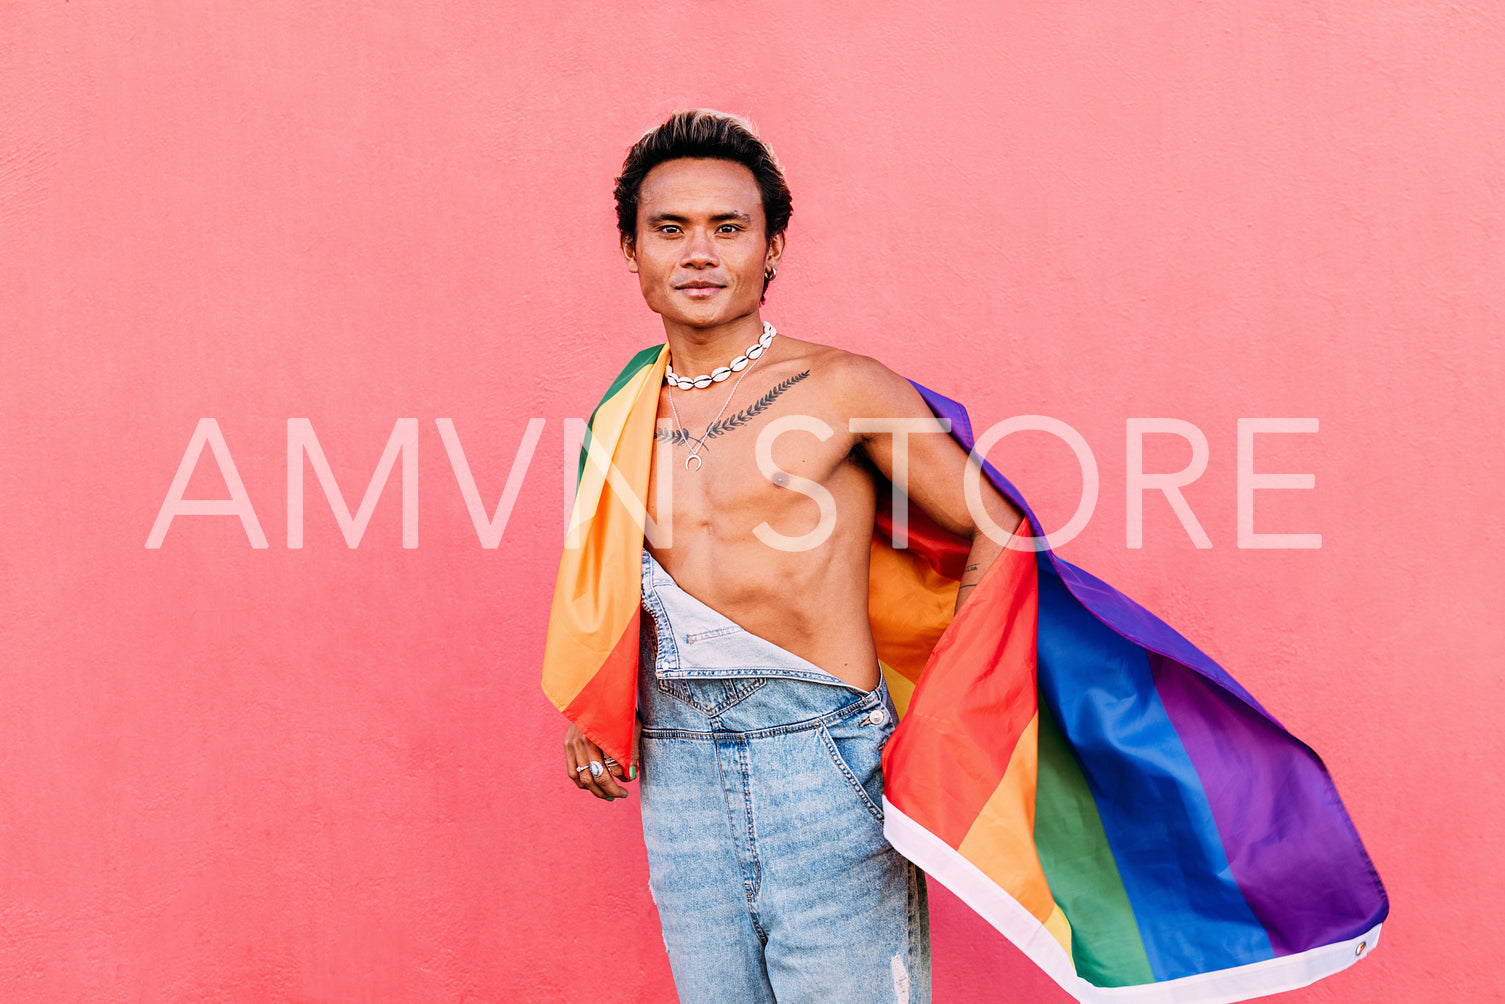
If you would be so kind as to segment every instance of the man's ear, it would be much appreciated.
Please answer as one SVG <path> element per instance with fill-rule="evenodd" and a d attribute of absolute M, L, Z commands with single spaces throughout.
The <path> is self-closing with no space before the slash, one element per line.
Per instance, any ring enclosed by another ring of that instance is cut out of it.
<path fill-rule="evenodd" d="M 771 238 L 768 242 L 768 247 L 765 257 L 765 271 L 770 265 L 776 269 L 781 258 L 785 245 L 785 236 L 783 232 Z"/>
<path fill-rule="evenodd" d="M 638 273 L 639 268 L 635 255 L 635 241 L 631 238 L 624 235 L 620 237 L 620 247 L 629 271 L 633 273 Z"/>

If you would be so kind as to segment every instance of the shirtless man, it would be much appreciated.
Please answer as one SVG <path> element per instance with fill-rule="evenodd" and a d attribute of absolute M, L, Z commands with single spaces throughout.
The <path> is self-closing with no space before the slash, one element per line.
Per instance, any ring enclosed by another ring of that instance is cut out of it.
<path fill-rule="evenodd" d="M 708 386 L 682 389 L 666 381 L 659 394 L 658 450 L 648 494 L 650 518 L 671 525 L 671 546 L 648 546 L 643 555 L 644 611 L 639 683 L 643 813 L 651 880 L 681 1001 L 928 1002 L 930 977 L 924 878 L 883 840 L 879 754 L 896 718 L 880 673 L 868 616 L 869 557 L 880 476 L 894 478 L 897 451 L 907 448 L 908 497 L 937 524 L 972 541 L 958 607 L 1003 547 L 975 522 L 964 496 L 965 453 L 945 434 L 896 435 L 893 420 L 934 420 L 910 383 L 873 359 L 779 333 L 769 340 L 759 308 L 782 256 L 791 203 L 782 175 L 767 148 L 735 118 L 704 111 L 679 113 L 633 146 L 617 185 L 621 250 L 649 308 L 663 317 L 672 373 L 691 379 L 754 357 Z M 623 770 L 572 724 L 564 741 L 569 779 L 602 800 L 625 797 Z M 983 480 L 983 503 L 994 526 L 1015 526 L 1020 514 Z M 672 477 L 672 512 L 655 511 L 658 478 Z"/>

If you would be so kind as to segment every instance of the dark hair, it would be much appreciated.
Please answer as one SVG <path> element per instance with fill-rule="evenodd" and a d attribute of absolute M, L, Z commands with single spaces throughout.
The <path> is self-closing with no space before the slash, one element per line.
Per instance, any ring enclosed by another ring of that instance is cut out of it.
<path fill-rule="evenodd" d="M 768 239 L 785 232 L 792 212 L 792 199 L 781 169 L 769 147 L 756 136 L 747 123 L 731 115 L 704 109 L 678 111 L 662 124 L 644 134 L 629 151 L 615 183 L 615 196 L 618 228 L 623 240 L 635 243 L 639 192 L 644 178 L 654 167 L 671 160 L 686 158 L 719 159 L 741 164 L 751 171 L 760 190 Z"/>

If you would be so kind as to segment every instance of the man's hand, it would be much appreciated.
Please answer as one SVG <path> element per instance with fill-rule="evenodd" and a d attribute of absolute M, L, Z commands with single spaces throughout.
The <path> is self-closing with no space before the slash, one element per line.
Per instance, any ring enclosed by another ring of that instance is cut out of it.
<path fill-rule="evenodd" d="M 621 764 L 605 755 L 599 747 L 585 736 L 575 725 L 571 724 L 567 732 L 564 743 L 569 778 L 576 787 L 590 792 L 599 798 L 609 801 L 626 797 L 627 792 L 617 781 L 629 781 Z"/>

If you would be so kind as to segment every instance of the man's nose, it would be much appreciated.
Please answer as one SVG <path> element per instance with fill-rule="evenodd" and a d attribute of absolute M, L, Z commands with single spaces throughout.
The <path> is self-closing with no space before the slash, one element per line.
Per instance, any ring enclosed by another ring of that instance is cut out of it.
<path fill-rule="evenodd" d="M 690 231 L 684 250 L 683 263 L 689 267 L 713 267 L 719 263 L 711 233 L 701 230 Z"/>

